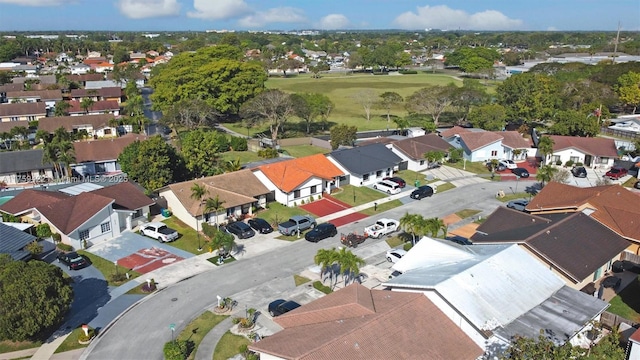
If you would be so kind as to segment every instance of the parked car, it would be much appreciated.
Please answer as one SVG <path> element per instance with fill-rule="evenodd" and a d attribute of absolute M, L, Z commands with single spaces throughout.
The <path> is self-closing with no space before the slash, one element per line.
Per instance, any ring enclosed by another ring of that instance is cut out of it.
<path fill-rule="evenodd" d="M 329 237 L 333 237 L 337 235 L 337 230 L 336 226 L 330 223 L 323 223 L 316 226 L 316 227 L 305 234 L 305 240 L 312 242 L 317 242 L 324 239 Z"/>
<path fill-rule="evenodd" d="M 626 168 L 618 167 L 613 167 L 609 171 L 608 170 L 604 176 L 614 180 L 617 180 L 627 175 L 628 171 Z"/>
<path fill-rule="evenodd" d="M 246 239 L 255 236 L 255 231 L 247 224 L 241 221 L 237 221 L 229 224 L 226 227 L 226 231 L 237 236 L 240 239 Z"/>
<path fill-rule="evenodd" d="M 174 229 L 170 228 L 165 224 L 161 222 L 152 222 L 143 225 L 140 230 L 141 234 L 152 238 L 157 240 L 161 242 L 170 242 L 176 240 L 179 236 L 178 232 Z"/>
<path fill-rule="evenodd" d="M 638 181 L 634 184 L 634 188 L 639 189 L 640 189 L 640 181 Z"/>
<path fill-rule="evenodd" d="M 529 204 L 529 200 L 523 199 L 518 199 L 510 201 L 505 205 L 509 208 L 519 211 L 525 211 L 526 206 Z"/>
<path fill-rule="evenodd" d="M 65 253 L 64 252 L 57 254 L 57 260 L 61 263 L 68 267 L 69 270 L 76 270 L 81 269 L 90 265 L 90 264 L 84 257 L 80 255 L 75 252 L 69 252 Z"/>
<path fill-rule="evenodd" d="M 278 299 L 271 302 L 268 307 L 269 314 L 273 317 L 281 315 L 293 310 L 301 306 L 301 305 L 294 301 L 287 301 L 283 299 Z"/>
<path fill-rule="evenodd" d="M 401 192 L 401 188 L 397 183 L 387 180 L 383 180 L 373 185 L 373 188 L 387 193 L 390 194 L 397 194 Z"/>
<path fill-rule="evenodd" d="M 505 165 L 498 162 L 498 163 L 495 168 L 495 171 L 501 172 L 507 169 Z M 493 166 L 495 166 L 490 161 L 486 163 L 486 166 L 489 171 L 491 171 Z"/>
<path fill-rule="evenodd" d="M 261 218 L 253 218 L 248 220 L 248 225 L 256 231 L 262 234 L 265 234 L 273 232 L 273 227 L 265 220 Z"/>
<path fill-rule="evenodd" d="M 516 163 L 512 160 L 499 160 L 499 164 L 504 166 L 507 169 L 514 169 L 518 167 Z"/>
<path fill-rule="evenodd" d="M 455 235 L 451 236 L 445 237 L 447 238 L 445 239 L 451 241 L 460 245 L 472 245 L 472 242 L 468 239 L 464 237 L 458 235 Z"/>
<path fill-rule="evenodd" d="M 364 232 L 365 236 L 377 239 L 385 235 L 387 235 L 398 230 L 400 225 L 399 221 L 394 219 L 382 218 L 371 225 L 364 228 Z"/>
<path fill-rule="evenodd" d="M 425 197 L 429 197 L 436 193 L 436 189 L 428 185 L 423 185 L 412 191 L 411 195 L 410 193 L 410 198 L 414 199 L 419 200 Z"/>
<path fill-rule="evenodd" d="M 278 230 L 281 234 L 289 236 L 316 226 L 316 220 L 309 215 L 297 215 L 291 217 L 288 221 L 278 224 Z"/>
<path fill-rule="evenodd" d="M 407 254 L 407 251 L 402 249 L 391 249 L 386 251 L 386 258 L 388 262 L 390 262 L 395 263 L 405 255 Z"/>
<path fill-rule="evenodd" d="M 394 182 L 400 186 L 401 188 L 405 188 L 406 186 L 406 181 L 399 177 L 386 177 L 382 179 Z"/>
<path fill-rule="evenodd" d="M 602 285 L 606 288 L 613 288 L 615 289 L 619 287 L 621 283 L 621 278 L 616 276 L 609 276 L 602 280 Z"/>
<path fill-rule="evenodd" d="M 513 168 L 515 169 L 511 169 L 511 172 L 517 176 L 521 177 L 522 178 L 528 178 L 530 175 L 527 169 L 523 168 Z"/>
<path fill-rule="evenodd" d="M 587 172 L 584 166 L 577 166 L 573 168 L 572 168 L 571 172 L 574 177 L 582 178 L 586 178 L 587 176 Z"/>

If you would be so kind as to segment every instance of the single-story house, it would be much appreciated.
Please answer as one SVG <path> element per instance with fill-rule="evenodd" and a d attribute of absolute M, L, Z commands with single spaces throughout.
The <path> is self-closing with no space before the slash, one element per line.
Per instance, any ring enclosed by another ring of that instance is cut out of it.
<path fill-rule="evenodd" d="M 211 176 L 169 185 L 158 190 L 159 195 L 166 200 L 168 207 L 174 215 L 186 224 L 196 229 L 199 222 L 206 222 L 210 224 L 222 224 L 232 220 L 238 220 L 253 214 L 254 209 L 266 207 L 267 198 L 271 192 L 254 174 L 251 170 L 240 170 L 219 175 Z M 207 192 L 202 201 L 192 198 L 192 187 L 196 184 L 203 186 Z M 207 210 L 205 203 L 208 198 L 217 199 L 221 202 L 221 209 L 215 210 Z"/>
<path fill-rule="evenodd" d="M 517 131 L 502 131 L 498 132 L 493 132 L 502 137 L 502 141 L 503 153 L 502 152 L 503 159 L 508 159 L 516 161 L 522 160 L 526 159 L 530 151 L 533 154 L 532 144 L 530 139 L 525 138 L 522 134 Z"/>
<path fill-rule="evenodd" d="M 615 160 L 618 159 L 618 153 L 614 139 L 610 138 L 592 137 L 560 136 L 558 135 L 544 135 L 550 137 L 554 141 L 553 149 L 553 153 L 547 156 L 546 162 L 552 164 L 560 163 L 565 164 L 570 160 L 574 163 L 581 163 L 588 167 L 595 168 L 608 168 L 613 166 Z M 542 157 L 539 151 L 535 156 Z"/>
<path fill-rule="evenodd" d="M 82 64 L 83 63 L 79 64 L 72 65 L 69 67 L 71 75 L 90 75 L 88 74 L 91 69 L 90 65 Z M 101 75 L 102 77 L 102 74 L 98 74 L 96 75 Z"/>
<path fill-rule="evenodd" d="M 67 102 L 71 105 L 67 110 L 67 113 L 72 116 L 90 115 L 107 114 L 111 114 L 115 116 L 119 116 L 120 112 L 120 107 L 118 102 L 114 100 L 103 100 L 94 102 L 86 111 L 81 105 L 82 105 L 80 101 L 71 101 Z"/>
<path fill-rule="evenodd" d="M 424 295 L 415 293 L 378 290 L 370 290 L 357 282 L 273 319 L 284 329 L 272 335 L 249 345 L 249 349 L 259 354 L 261 359 L 289 359 L 293 360 L 316 359 L 478 359 L 483 353 L 482 348 L 476 344 L 431 301 Z"/>
<path fill-rule="evenodd" d="M 327 158 L 340 169 L 340 171 L 347 176 L 340 178 L 339 186 L 346 184 L 357 186 L 362 186 L 373 185 L 385 177 L 392 176 L 395 171 L 402 170 L 400 167 L 403 159 L 381 143 L 375 143 L 367 145 L 344 149 L 339 149 L 327 154 Z"/>
<path fill-rule="evenodd" d="M 389 148 L 405 162 L 407 163 L 407 169 L 420 172 L 427 169 L 429 164 L 425 157 L 425 153 L 432 151 L 441 151 L 446 158 L 451 145 L 442 139 L 441 137 L 434 133 L 424 135 L 392 142 L 387 147 Z"/>
<path fill-rule="evenodd" d="M 33 103 L 22 103 L 0 104 L 0 122 L 19 121 L 35 121 L 46 117 L 47 113 L 46 103 L 42 102 L 37 102 Z"/>
<path fill-rule="evenodd" d="M 57 101 L 62 101 L 63 99 L 61 90 L 38 90 L 36 91 L 22 91 L 6 92 L 6 98 L 9 103 L 31 103 L 42 102 L 46 104 L 46 109 L 50 109 L 54 108 Z"/>
<path fill-rule="evenodd" d="M 120 226 L 120 231 L 130 230 L 139 225 L 146 222 L 150 213 L 150 207 L 156 202 L 144 194 L 143 190 L 136 185 L 130 182 L 122 182 L 117 184 L 100 188 L 96 190 L 91 191 L 91 193 L 113 199 L 114 203 L 112 205 L 113 210 L 118 216 L 118 223 Z"/>
<path fill-rule="evenodd" d="M 609 304 L 597 298 L 566 286 L 563 280 L 517 245 L 460 245 L 451 241 L 430 239 L 424 236 L 405 256 L 391 267 L 402 273 L 382 284 L 391 291 L 418 292 L 425 295 L 489 356 L 499 356 L 516 335 L 535 339 L 542 334 L 558 346 L 570 341 L 571 345 L 588 345 L 585 333 L 607 308 Z"/>
<path fill-rule="evenodd" d="M 13 226 L 0 222 L 0 254 L 7 254 L 11 256 L 13 260 L 29 260 L 31 256 L 30 252 L 26 248 L 27 245 L 37 240 L 36 237 Z"/>
<path fill-rule="evenodd" d="M 303 201 L 308 202 L 312 197 L 315 199 L 321 198 L 323 193 L 330 193 L 332 189 L 339 186 L 340 180 L 346 173 L 328 159 L 322 153 L 310 156 L 260 165 L 252 170 L 254 174 L 259 180 L 269 191 L 273 192 L 275 201 L 287 206 L 295 206 L 299 204 Z"/>
<path fill-rule="evenodd" d="M 67 132 L 76 133 L 81 130 L 86 130 L 89 136 L 94 138 L 111 137 L 117 137 L 117 124 L 114 123 L 115 117 L 113 114 L 94 114 L 92 115 L 67 116 L 49 117 L 41 119 L 38 124 L 38 129 L 52 134 L 59 128 L 64 128 Z"/>
<path fill-rule="evenodd" d="M 103 174 L 116 174 L 121 172 L 120 166 L 117 161 L 118 158 L 126 146 L 136 141 L 143 141 L 147 139 L 145 135 L 132 134 L 128 134 L 117 138 L 75 142 L 73 143 L 76 159 L 76 163 L 71 165 L 71 168 L 80 175 L 85 176 Z"/>
<path fill-rule="evenodd" d="M 630 242 L 588 215 L 588 212 L 579 212 L 560 214 L 544 214 L 534 215 L 500 206 L 476 229 L 476 233 L 471 238 L 473 244 L 499 244 L 516 243 L 565 281 L 566 285 L 579 290 L 603 277 L 605 272 L 609 271 L 613 262 L 620 259 L 623 251 L 629 246 Z"/>
<path fill-rule="evenodd" d="M 621 117 L 616 119 L 612 119 L 609 121 L 613 124 L 607 128 L 614 130 L 636 134 L 640 134 L 640 116 L 634 115 L 636 116 L 629 116 Z"/>
<path fill-rule="evenodd" d="M 494 159 L 501 159 L 505 157 L 504 150 L 502 143 L 502 136 L 494 132 L 483 131 L 481 132 L 467 132 L 459 134 L 458 141 L 464 152 L 463 157 L 465 160 L 473 162 L 479 162 Z"/>
<path fill-rule="evenodd" d="M 12 185 L 39 182 L 45 182 L 49 179 L 53 179 L 53 165 L 48 163 L 43 162 L 43 149 L 34 149 L 32 150 L 10 151 L 0 152 L 0 181 L 8 185 Z"/>

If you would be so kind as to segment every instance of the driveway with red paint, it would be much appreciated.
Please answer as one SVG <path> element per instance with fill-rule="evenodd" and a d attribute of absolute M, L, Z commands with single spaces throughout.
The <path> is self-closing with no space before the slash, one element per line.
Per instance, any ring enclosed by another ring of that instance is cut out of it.
<path fill-rule="evenodd" d="M 348 204 L 328 196 L 323 198 L 307 204 L 299 206 L 303 209 L 319 217 L 323 217 L 352 207 Z"/>
<path fill-rule="evenodd" d="M 523 161 L 517 162 L 517 166 L 521 168 L 525 168 L 529 172 L 530 176 L 529 178 L 520 178 L 520 180 L 535 180 L 536 175 L 539 164 L 535 158 L 529 158 Z M 514 181 L 518 179 L 515 174 L 511 173 L 511 170 L 508 169 L 498 173 L 500 174 L 501 181 Z"/>
<path fill-rule="evenodd" d="M 140 273 L 147 273 L 167 265 L 168 265 L 184 259 L 165 250 L 154 247 L 152 248 L 148 248 L 142 249 L 126 257 L 117 260 L 118 265 L 131 269 Z"/>

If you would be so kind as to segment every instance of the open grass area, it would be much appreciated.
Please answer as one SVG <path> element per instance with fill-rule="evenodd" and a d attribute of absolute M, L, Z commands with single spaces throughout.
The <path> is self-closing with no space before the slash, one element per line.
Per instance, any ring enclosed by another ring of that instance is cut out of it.
<path fill-rule="evenodd" d="M 222 337 L 218 343 L 214 351 L 213 360 L 226 360 L 233 357 L 241 352 L 240 349 L 243 345 L 250 345 L 250 340 L 245 337 L 233 334 L 228 330 Z"/>
<path fill-rule="evenodd" d="M 369 188 L 364 186 L 358 187 L 351 185 L 346 185 L 336 191 L 338 192 L 330 194 L 335 198 L 348 204 L 352 206 L 355 206 L 381 199 L 387 196 L 386 194 L 380 191 Z"/>
<path fill-rule="evenodd" d="M 483 162 L 472 162 L 468 161 L 464 162 L 462 160 L 455 163 L 447 163 L 444 165 L 458 169 L 466 171 L 477 174 L 484 174 L 490 177 L 491 173 L 489 169 L 485 165 Z M 494 177 L 499 179 L 499 174 L 500 173 L 496 172 Z"/>
<path fill-rule="evenodd" d="M 409 170 L 402 170 L 395 173 L 394 176 L 397 176 L 403 179 L 407 184 L 412 186 L 415 185 L 415 181 L 420 181 L 421 185 L 425 184 L 426 180 L 426 176 L 423 174 L 415 171 Z"/>
<path fill-rule="evenodd" d="M 378 204 L 377 209 L 377 211 L 375 207 L 371 207 L 360 211 L 360 213 L 372 216 L 380 213 L 400 206 L 404 204 L 401 201 L 396 199 L 388 202 L 384 202 L 380 204 Z"/>
<path fill-rule="evenodd" d="M 405 241 L 402 237 L 398 236 L 394 236 L 385 240 L 388 245 L 392 248 L 395 248 L 400 246 L 404 244 L 406 242 Z"/>
<path fill-rule="evenodd" d="M 196 350 L 199 345 L 206 334 L 218 324 L 227 318 L 229 316 L 223 315 L 217 315 L 209 311 L 205 311 L 198 317 L 189 323 L 180 333 L 177 337 L 178 340 L 188 340 L 194 342 L 194 350 L 187 359 L 194 359 Z"/>
<path fill-rule="evenodd" d="M 244 165 L 245 164 L 258 161 L 263 160 L 263 158 L 259 157 L 256 152 L 248 151 L 230 151 L 226 152 L 220 153 L 220 161 L 222 162 L 239 160 L 240 164 Z"/>
<path fill-rule="evenodd" d="M 277 224 L 283 222 L 287 220 L 291 217 L 295 215 L 303 215 L 308 213 L 303 210 L 297 207 L 287 207 L 279 203 L 275 202 L 271 202 L 268 209 L 260 210 L 256 215 L 257 217 L 265 219 L 268 222 L 273 226 L 275 231 L 277 231 Z"/>
<path fill-rule="evenodd" d="M 464 209 L 462 210 L 454 213 L 462 219 L 468 218 L 473 216 L 481 212 L 481 210 L 469 209 Z"/>
<path fill-rule="evenodd" d="M 280 148 L 291 156 L 297 158 L 318 154 L 324 154 L 330 152 L 331 150 L 316 146 L 310 145 L 298 145 L 294 146 L 284 146 Z"/>
<path fill-rule="evenodd" d="M 175 216 L 162 220 L 167 226 L 176 230 L 181 235 L 178 239 L 170 243 L 169 245 L 194 254 L 203 253 L 198 250 L 198 242 L 203 249 L 206 248 L 204 236 L 201 233 L 199 241 L 196 231 L 192 228 L 184 223 Z"/>
<path fill-rule="evenodd" d="M 13 341 L 5 340 L 0 342 L 0 354 L 10 352 L 28 349 L 40 347 L 43 343 L 39 341 L 19 341 L 15 342 Z"/>
<path fill-rule="evenodd" d="M 437 193 L 439 193 L 456 188 L 456 186 L 451 183 L 448 182 L 437 186 Z"/>
<path fill-rule="evenodd" d="M 306 283 L 312 280 L 309 280 L 311 279 L 295 274 L 294 273 L 294 278 L 295 286 L 298 286 Z"/>
<path fill-rule="evenodd" d="M 72 331 L 70 335 L 61 343 L 55 351 L 55 353 L 60 353 L 73 350 L 87 347 L 89 344 L 84 345 L 79 343 L 78 341 L 80 334 L 84 334 L 82 328 L 78 327 Z"/>
<path fill-rule="evenodd" d="M 83 250 L 78 250 L 77 253 L 89 259 L 91 263 L 97 270 L 101 272 L 107 281 L 109 286 L 119 286 L 124 282 L 112 282 L 111 277 L 116 271 L 116 265 L 112 262 L 108 260 Z M 117 272 L 121 274 L 129 273 L 129 280 L 137 277 L 142 274 L 124 267 L 117 264 Z"/>
<path fill-rule="evenodd" d="M 611 306 L 606 310 L 610 312 L 635 322 L 640 322 L 640 279 L 636 277 L 636 280 L 632 282 L 610 301 Z"/>

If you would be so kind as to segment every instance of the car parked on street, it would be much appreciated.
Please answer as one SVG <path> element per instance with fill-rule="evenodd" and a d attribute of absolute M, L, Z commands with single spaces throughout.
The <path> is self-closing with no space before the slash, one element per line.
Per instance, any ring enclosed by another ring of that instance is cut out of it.
<path fill-rule="evenodd" d="M 627 175 L 629 171 L 625 168 L 619 167 L 614 167 L 605 173 L 604 177 L 607 177 L 614 180 L 617 180 Z"/>
<path fill-rule="evenodd" d="M 405 255 L 407 254 L 407 251 L 403 249 L 388 249 L 386 253 L 386 258 L 388 262 L 395 263 L 399 260 Z"/>
<path fill-rule="evenodd" d="M 574 177 L 581 178 L 586 178 L 587 176 L 587 172 L 585 167 L 581 166 L 577 166 L 573 168 L 572 168 L 571 172 Z"/>
<path fill-rule="evenodd" d="M 514 169 L 518 167 L 516 163 L 512 160 L 499 160 L 499 164 L 503 166 L 507 169 Z"/>
<path fill-rule="evenodd" d="M 256 231 L 262 234 L 267 234 L 273 232 L 273 227 L 265 220 L 261 218 L 253 218 L 248 220 L 248 225 Z"/>
<path fill-rule="evenodd" d="M 523 178 L 528 178 L 530 175 L 527 169 L 523 168 L 513 168 L 515 169 L 511 169 L 511 172 L 517 176 Z"/>
<path fill-rule="evenodd" d="M 337 229 L 335 225 L 330 223 L 323 223 L 318 225 L 314 228 L 305 234 L 305 240 L 312 242 L 317 242 L 326 238 L 333 237 L 337 235 Z"/>
<path fill-rule="evenodd" d="M 639 189 L 640 189 L 640 181 L 638 181 L 634 184 L 634 188 Z"/>
<path fill-rule="evenodd" d="M 526 206 L 529 204 L 529 200 L 523 199 L 517 199 L 515 200 L 509 201 L 506 206 L 509 208 L 519 211 L 524 211 L 526 210 Z"/>
<path fill-rule="evenodd" d="M 57 255 L 57 260 L 61 263 L 68 267 L 69 270 L 78 270 L 86 267 L 90 265 L 90 263 L 84 257 L 80 255 L 75 252 L 62 252 Z"/>
<path fill-rule="evenodd" d="M 373 188 L 380 191 L 385 192 L 388 194 L 396 194 L 400 193 L 402 189 L 401 188 L 397 183 L 387 180 L 382 180 L 373 185 Z"/>
<path fill-rule="evenodd" d="M 300 304 L 294 301 L 289 301 L 282 299 L 278 299 L 271 302 L 268 306 L 268 310 L 269 314 L 273 317 L 281 315 L 293 310 L 301 306 Z"/>
<path fill-rule="evenodd" d="M 382 179 L 394 182 L 400 186 L 401 188 L 405 188 L 406 187 L 406 183 L 405 180 L 399 177 L 386 177 Z"/>
<path fill-rule="evenodd" d="M 247 224 L 241 221 L 237 221 L 229 224 L 226 227 L 226 231 L 237 236 L 240 239 L 246 239 L 255 236 L 255 231 Z"/>
<path fill-rule="evenodd" d="M 429 197 L 436 193 L 436 189 L 428 185 L 423 185 L 412 191 L 411 195 L 410 193 L 410 198 L 418 200 L 420 200 L 425 197 Z"/>

